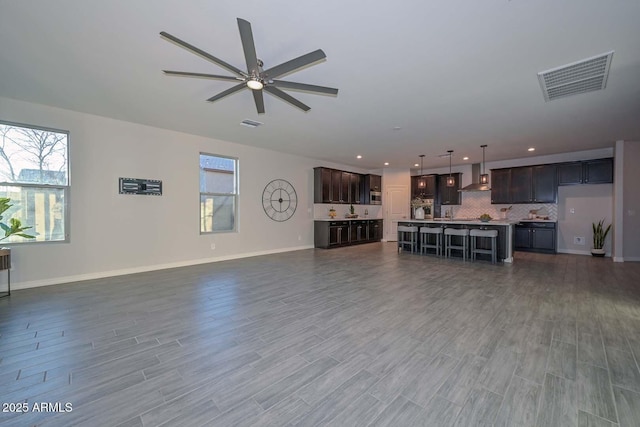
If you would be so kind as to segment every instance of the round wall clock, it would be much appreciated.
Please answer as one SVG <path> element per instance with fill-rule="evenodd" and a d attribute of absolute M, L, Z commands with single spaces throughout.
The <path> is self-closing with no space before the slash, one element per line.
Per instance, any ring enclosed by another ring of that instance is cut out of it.
<path fill-rule="evenodd" d="M 275 179 L 267 184 L 263 192 L 262 198 L 264 211 L 268 217 L 275 221 L 282 222 L 287 220 L 293 216 L 297 207 L 297 194 L 292 184 L 283 179 Z"/>

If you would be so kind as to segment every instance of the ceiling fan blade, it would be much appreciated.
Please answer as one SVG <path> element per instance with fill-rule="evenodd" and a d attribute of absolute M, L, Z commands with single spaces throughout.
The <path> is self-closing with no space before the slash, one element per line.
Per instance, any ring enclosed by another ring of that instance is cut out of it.
<path fill-rule="evenodd" d="M 206 100 L 209 102 L 214 102 L 227 96 L 237 92 L 243 89 L 247 88 L 246 84 L 243 82 L 224 91 Z"/>
<path fill-rule="evenodd" d="M 243 81 L 243 79 L 238 77 L 217 75 L 208 74 L 202 73 L 198 73 L 177 71 L 163 70 L 165 74 L 170 76 L 189 77 L 203 78 L 210 79 L 232 81 Z"/>
<path fill-rule="evenodd" d="M 310 110 L 310 107 L 289 95 L 288 94 L 273 86 L 264 86 L 264 90 L 288 103 L 301 109 L 306 112 L 306 111 Z"/>
<path fill-rule="evenodd" d="M 286 74 L 300 70 L 300 69 L 315 63 L 326 58 L 325 53 L 320 49 L 317 50 L 291 60 L 264 71 L 263 75 L 271 79 L 279 77 Z"/>
<path fill-rule="evenodd" d="M 271 84 L 275 87 L 308 92 L 331 95 L 337 95 L 339 89 L 327 87 L 294 82 L 278 80 L 273 80 Z"/>
<path fill-rule="evenodd" d="M 251 74 L 259 75 L 259 70 L 257 57 L 251 26 L 249 22 L 240 18 L 237 18 L 240 35 L 248 72 Z"/>
<path fill-rule="evenodd" d="M 256 107 L 258 114 L 263 114 L 265 113 L 264 102 L 263 94 L 261 90 L 250 90 L 253 94 L 254 99 Z"/>
<path fill-rule="evenodd" d="M 200 49 L 188 43 L 183 41 L 176 37 L 170 34 L 163 31 L 164 32 L 159 32 L 161 36 L 192 52 L 235 74 L 242 77 L 247 77 L 247 74 L 232 65 L 227 63 Z"/>

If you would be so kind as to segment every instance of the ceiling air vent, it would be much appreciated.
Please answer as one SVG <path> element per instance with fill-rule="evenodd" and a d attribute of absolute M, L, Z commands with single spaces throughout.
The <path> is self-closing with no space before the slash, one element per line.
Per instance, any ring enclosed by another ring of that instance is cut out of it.
<path fill-rule="evenodd" d="M 563 97 L 604 89 L 606 87 L 607 79 L 612 58 L 614 51 L 596 56 L 577 62 L 545 71 L 538 73 L 538 77 L 543 93 L 545 101 L 548 101 Z"/>
<path fill-rule="evenodd" d="M 255 128 L 263 124 L 263 123 L 256 121 L 255 121 L 248 119 L 244 119 L 240 124 L 251 128 Z"/>

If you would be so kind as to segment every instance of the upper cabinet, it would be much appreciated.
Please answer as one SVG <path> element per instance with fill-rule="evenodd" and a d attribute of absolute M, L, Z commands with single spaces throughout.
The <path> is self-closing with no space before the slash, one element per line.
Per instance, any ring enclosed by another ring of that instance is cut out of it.
<path fill-rule="evenodd" d="M 556 166 L 552 164 L 544 165 L 491 170 L 491 201 L 493 204 L 524 203 L 556 203 L 557 199 Z"/>
<path fill-rule="evenodd" d="M 437 179 L 437 175 L 423 175 L 419 176 L 411 176 L 411 193 L 413 198 L 435 199 L 436 193 Z"/>
<path fill-rule="evenodd" d="M 367 174 L 361 176 L 363 183 L 363 191 L 362 198 L 365 204 L 381 204 L 382 198 L 382 177 L 379 175 Z"/>
<path fill-rule="evenodd" d="M 532 167 L 519 167 L 517 168 L 512 168 L 511 171 L 510 199 L 509 203 L 528 203 L 532 201 Z"/>
<path fill-rule="evenodd" d="M 532 201 L 538 203 L 557 203 L 557 167 L 553 164 L 549 164 L 547 165 L 532 166 Z"/>
<path fill-rule="evenodd" d="M 382 192 L 382 177 L 379 175 L 368 174 L 363 176 L 365 185 L 365 193 L 371 191 L 378 192 Z"/>
<path fill-rule="evenodd" d="M 511 203 L 510 189 L 511 181 L 511 169 L 499 169 L 491 171 L 491 204 L 506 204 Z"/>
<path fill-rule="evenodd" d="M 558 185 L 592 184 L 613 183 L 613 158 L 606 158 L 600 159 L 577 162 L 563 163 L 558 165 Z"/>
<path fill-rule="evenodd" d="M 363 182 L 362 175 L 355 173 L 327 168 L 318 167 L 314 169 L 314 203 L 359 204 L 363 202 Z"/>
<path fill-rule="evenodd" d="M 443 175 L 439 175 L 437 181 L 437 186 L 438 190 L 437 195 L 437 199 L 440 205 L 461 205 L 461 194 L 460 189 L 461 177 L 461 173 L 454 173 L 450 175 L 454 178 L 454 186 L 449 188 L 446 184 L 447 177 L 449 177 L 449 174 Z"/>

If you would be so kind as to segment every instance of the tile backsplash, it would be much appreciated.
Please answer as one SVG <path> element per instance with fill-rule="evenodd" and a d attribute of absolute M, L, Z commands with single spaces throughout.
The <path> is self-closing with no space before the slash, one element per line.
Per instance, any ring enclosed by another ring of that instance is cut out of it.
<path fill-rule="evenodd" d="M 336 211 L 336 219 L 346 218 L 344 217 L 348 212 L 349 214 L 350 204 L 314 204 L 313 215 L 314 219 L 324 219 L 329 218 L 329 210 L 332 206 Z M 372 205 L 354 204 L 355 213 L 359 215 L 362 218 L 382 218 L 382 209 L 381 205 Z M 366 210 L 366 216 L 364 215 Z"/>
<path fill-rule="evenodd" d="M 516 220 L 528 218 L 529 211 L 544 208 L 548 211 L 548 215 L 551 220 L 557 220 L 558 216 L 558 211 L 557 204 L 543 203 L 521 204 L 515 204 L 511 205 L 507 204 L 491 204 L 491 192 L 487 191 L 479 191 L 474 192 L 462 192 L 462 204 L 459 206 L 453 206 L 454 217 L 473 218 L 478 218 L 481 214 L 486 213 L 497 219 L 502 218 L 501 208 L 505 208 L 512 206 L 511 210 L 507 212 L 509 219 Z M 442 209 L 447 208 L 443 205 Z"/>

